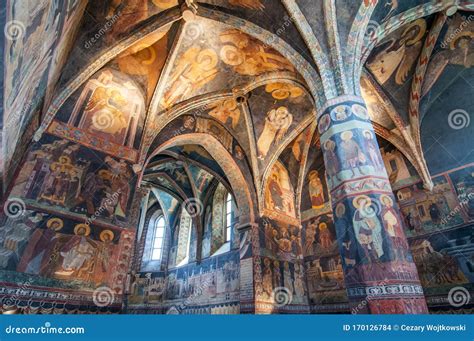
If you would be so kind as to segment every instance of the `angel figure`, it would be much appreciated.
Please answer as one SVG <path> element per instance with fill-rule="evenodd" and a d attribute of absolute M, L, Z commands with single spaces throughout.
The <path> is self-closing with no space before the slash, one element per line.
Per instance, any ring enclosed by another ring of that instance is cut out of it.
<path fill-rule="evenodd" d="M 128 126 L 129 121 L 127 116 L 122 110 L 128 103 L 125 97 L 119 90 L 112 88 L 98 87 L 94 92 L 91 98 L 88 102 L 84 111 L 84 118 L 90 118 L 92 124 L 89 127 L 89 129 L 109 134 L 123 134 L 123 130 Z"/>
<path fill-rule="evenodd" d="M 367 64 L 370 70 L 380 84 L 385 84 L 396 71 L 395 78 L 395 83 L 400 85 L 404 84 L 407 79 L 408 75 L 419 55 L 423 43 L 422 39 L 426 31 L 426 21 L 423 19 L 418 19 L 408 26 L 403 32 L 398 42 L 395 38 L 390 39 L 387 46 L 375 56 L 373 60 Z"/>
<path fill-rule="evenodd" d="M 445 42 L 441 44 L 442 50 L 434 55 L 428 65 L 425 76 L 422 88 L 422 97 L 426 95 L 441 75 L 448 64 L 462 66 L 466 68 L 469 68 L 474 65 L 474 25 L 472 22 L 468 23 L 468 27 L 461 32 L 456 32 L 459 28 L 463 26 L 464 19 L 459 15 L 457 15 L 451 22 L 445 36 Z M 448 40 L 450 36 L 454 36 L 453 40 Z"/>
<path fill-rule="evenodd" d="M 277 143 L 281 140 L 286 133 L 288 129 L 291 125 L 293 120 L 293 116 L 286 107 L 282 106 L 278 108 L 270 110 L 267 114 L 265 121 L 265 125 L 263 131 L 260 136 L 257 142 L 258 152 L 258 158 L 263 159 L 265 158 L 271 146 L 274 142 Z"/>
<path fill-rule="evenodd" d="M 241 113 L 236 100 L 233 98 L 220 101 L 210 106 L 211 111 L 209 111 L 209 115 L 213 117 L 225 125 L 230 118 L 231 121 L 231 125 L 233 129 L 235 129 L 239 121 Z"/>
<path fill-rule="evenodd" d="M 199 89 L 215 78 L 218 72 L 216 67 L 218 63 L 218 58 L 216 52 L 211 49 L 202 49 L 199 47 L 191 47 L 179 58 L 177 63 L 174 67 L 174 70 L 170 77 L 170 82 L 171 85 L 167 90 L 162 98 L 161 105 L 166 108 L 185 98 L 195 91 Z"/>

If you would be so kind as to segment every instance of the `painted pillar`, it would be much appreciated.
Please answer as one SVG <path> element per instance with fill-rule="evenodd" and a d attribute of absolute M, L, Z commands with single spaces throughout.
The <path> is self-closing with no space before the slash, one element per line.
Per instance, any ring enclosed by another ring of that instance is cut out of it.
<path fill-rule="evenodd" d="M 258 285 L 254 278 L 256 275 L 261 284 L 261 272 L 259 266 L 259 259 L 254 255 L 258 255 L 258 225 L 253 223 L 243 223 L 235 226 L 239 233 L 240 275 L 240 314 L 256 314 L 256 309 L 255 298 L 258 291 Z"/>
<path fill-rule="evenodd" d="M 318 120 L 318 128 L 326 169 L 327 182 L 330 190 L 339 248 L 342 256 L 346 285 L 352 313 L 397 314 L 427 313 L 427 306 L 414 262 L 407 243 L 399 210 L 390 185 L 372 125 L 362 98 L 351 96 L 342 96 L 330 100 L 320 113 Z"/>

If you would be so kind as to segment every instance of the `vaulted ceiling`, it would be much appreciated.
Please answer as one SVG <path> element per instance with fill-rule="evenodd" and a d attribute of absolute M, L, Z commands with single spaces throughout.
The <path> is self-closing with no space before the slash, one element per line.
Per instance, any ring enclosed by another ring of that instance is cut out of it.
<path fill-rule="evenodd" d="M 245 178 L 255 185 L 255 194 L 261 201 L 267 176 L 277 160 L 290 170 L 292 184 L 298 194 L 303 186 L 302 176 L 316 157 L 321 158 L 315 119 L 325 101 L 339 94 L 361 94 L 365 99 L 377 133 L 403 152 L 429 187 L 430 180 L 422 152 L 420 126 L 448 90 L 444 76 L 461 85 L 468 79 L 472 80 L 473 48 L 473 20 L 467 20 L 465 34 L 446 44 L 445 40 L 465 21 L 474 6 L 470 1 L 425 1 L 265 0 L 192 1 L 162 0 L 122 0 L 102 1 L 70 0 L 61 5 L 42 1 L 22 6 L 12 0 L 3 18 L 6 23 L 19 22 L 20 37 L 7 37 L 3 44 L 5 59 L 3 91 L 2 150 L 3 179 L 8 187 L 30 141 L 39 141 L 41 135 L 87 125 L 76 114 L 87 105 L 99 105 L 102 99 L 96 89 L 112 83 L 123 88 L 123 94 L 102 92 L 118 104 L 128 100 L 127 110 L 134 112 L 136 131 L 134 136 L 123 136 L 114 141 L 90 131 L 102 144 L 91 143 L 90 148 L 111 153 L 118 144 L 125 159 L 135 164 L 137 170 L 145 169 L 141 180 L 164 191 L 177 200 L 200 196 L 213 181 L 219 181 L 231 188 L 223 163 L 197 144 L 183 138 L 180 143 L 163 146 L 181 136 L 206 132 L 220 141 L 235 160 Z M 265 138 L 265 123 L 271 111 L 281 126 L 270 143 Z M 453 77 L 449 65 L 462 65 L 467 69 Z M 39 13 L 39 22 L 29 24 L 28 13 Z M 84 142 L 88 135 L 75 136 L 72 132 L 69 138 Z M 353 80 L 360 79 L 361 89 Z M 88 97 L 92 91 L 98 98 Z"/>

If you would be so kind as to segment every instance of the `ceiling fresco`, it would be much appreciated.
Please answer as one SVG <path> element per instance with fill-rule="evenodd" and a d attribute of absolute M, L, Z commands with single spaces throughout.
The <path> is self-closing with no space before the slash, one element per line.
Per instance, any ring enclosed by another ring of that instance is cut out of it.
<path fill-rule="evenodd" d="M 394 190 L 395 197 L 376 197 L 390 213 L 398 200 L 407 233 L 426 285 L 431 274 L 425 263 L 435 264 L 420 246 L 429 243 L 446 263 L 452 262 L 445 253 L 456 254 L 439 234 L 450 228 L 449 238 L 456 240 L 455 229 L 465 229 L 457 235 L 467 238 L 474 214 L 468 204 L 447 223 L 440 219 L 472 193 L 474 157 L 472 111 L 474 68 L 474 26 L 472 1 L 419 1 L 205 0 L 7 1 L 0 18 L 8 23 L 22 22 L 2 41 L 3 59 L 0 165 L 2 204 L 12 198 L 23 203 L 27 214 L 16 222 L 0 220 L 12 228 L 0 232 L 0 270 L 19 271 L 15 276 L 38 275 L 41 286 L 61 289 L 81 288 L 90 302 L 94 288 L 101 283 L 111 284 L 121 301 L 125 279 L 122 274 L 130 271 L 130 254 L 139 222 L 149 218 L 140 209 L 147 202 L 162 209 L 174 231 L 179 231 L 182 208 L 192 203 L 199 213 L 188 219 L 193 260 L 200 260 L 198 240 L 202 237 L 205 258 L 218 251 L 226 240 L 222 231 L 212 231 L 211 224 L 221 218 L 210 209 L 215 202 L 224 213 L 224 194 L 233 193 L 237 225 L 260 230 L 253 235 L 236 231 L 224 263 L 219 260 L 219 279 L 227 278 L 233 295 L 237 293 L 236 264 L 255 251 L 255 261 L 246 269 L 261 277 L 254 280 L 265 305 L 271 298 L 272 281 L 293 281 L 299 313 L 328 304 L 327 313 L 348 309 L 342 265 L 355 259 L 338 253 L 335 218 L 360 223 L 357 199 L 333 214 L 329 188 L 339 186 L 340 193 L 347 189 L 343 183 L 369 170 L 379 173 L 386 169 L 388 180 L 382 185 Z M 83 263 L 92 267 L 91 277 L 60 262 L 34 269 L 34 255 L 46 263 L 36 239 L 50 239 L 49 253 L 56 247 L 66 254 L 82 240 L 92 256 Z M 187 265 L 170 277 L 170 298 L 178 299 L 177 285 L 191 280 L 193 268 Z M 356 133 L 335 131 L 349 122 L 352 108 L 354 121 L 374 129 Z M 353 157 L 345 161 L 343 179 L 338 178 L 338 161 L 325 165 L 320 136 L 326 156 Z M 175 248 L 188 241 L 177 233 L 171 239 L 173 261 L 185 259 Z M 163 275 L 138 274 L 137 281 L 165 285 Z M 23 233 L 17 252 L 3 242 Z M 305 288 L 302 279 L 306 274 L 322 285 Z M 114 272 L 96 264 L 109 256 Z M 199 265 L 211 273 L 217 258 Z M 373 184 L 361 182 L 350 187 L 355 191 Z M 260 237 L 261 250 L 253 249 L 253 237 Z M 362 243 L 356 252 L 375 253 Z M 342 245 L 342 252 L 353 252 L 355 245 Z M 474 274 L 468 274 L 457 281 L 474 280 Z M 334 102 L 359 100 L 346 106 Z M 365 101 L 370 121 L 361 105 Z M 213 232 L 220 243 L 211 242 Z M 377 160 L 377 170 L 368 164 Z"/>
<path fill-rule="evenodd" d="M 408 121 L 408 105 L 411 87 L 412 75 L 416 66 L 416 63 L 421 52 L 426 35 L 429 30 L 430 22 L 429 18 L 423 18 L 401 28 L 387 37 L 376 46 L 372 54 L 367 61 L 367 69 L 377 82 L 385 91 L 390 98 L 396 110 L 403 115 L 403 116 Z"/>
<path fill-rule="evenodd" d="M 317 67 L 311 57 L 311 53 L 295 24 L 286 11 L 283 4 L 272 0 L 230 0 L 226 1 L 214 0 L 207 0 L 198 2 L 211 9 L 222 9 L 224 13 L 227 13 L 236 17 L 247 18 L 251 22 L 280 37 L 290 45 L 310 63 L 315 67 Z M 273 42 L 273 38 L 266 43 L 269 45 Z"/>

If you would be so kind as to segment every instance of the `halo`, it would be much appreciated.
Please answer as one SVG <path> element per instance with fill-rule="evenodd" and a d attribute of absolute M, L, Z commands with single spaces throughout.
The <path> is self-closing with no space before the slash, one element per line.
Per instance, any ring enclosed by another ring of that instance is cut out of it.
<path fill-rule="evenodd" d="M 371 198 L 366 195 L 360 195 L 354 198 L 352 203 L 353 205 L 356 209 L 359 209 L 361 205 L 361 201 L 364 200 L 366 203 L 366 207 L 370 205 L 372 201 Z"/>
<path fill-rule="evenodd" d="M 341 133 L 341 139 L 345 141 L 350 139 L 354 136 L 353 135 L 352 131 L 345 131 Z"/>
<path fill-rule="evenodd" d="M 335 210 L 336 212 L 336 216 L 340 218 L 341 217 L 344 215 L 345 211 L 346 210 L 344 205 L 343 203 L 339 203 L 339 205 L 338 203 Z"/>
<path fill-rule="evenodd" d="M 405 36 L 410 30 L 416 26 L 420 27 L 419 28 L 419 32 L 412 39 L 406 40 L 406 45 L 412 45 L 420 40 L 424 35 L 426 31 L 426 21 L 423 19 L 419 19 L 417 20 L 416 20 L 404 30 L 401 36 L 401 38 L 405 38 Z"/>
<path fill-rule="evenodd" d="M 391 204 L 389 205 L 393 205 L 393 201 L 388 195 L 384 194 L 380 196 L 380 201 L 385 204 L 386 204 L 386 200 L 387 201 Z"/>
<path fill-rule="evenodd" d="M 58 218 L 52 218 L 47 221 L 47 227 L 50 228 L 53 223 L 59 223 L 59 226 L 54 228 L 55 231 L 59 231 L 64 225 L 64 223 L 62 219 Z"/>
<path fill-rule="evenodd" d="M 359 104 L 353 104 L 351 108 L 353 113 L 360 118 L 365 119 L 369 118 L 368 117 L 367 111 L 365 107 Z"/>
<path fill-rule="evenodd" d="M 449 45 L 450 46 L 450 50 L 452 50 L 456 49 L 456 46 L 457 42 L 464 38 L 467 38 L 474 39 L 474 33 L 472 32 L 461 32 L 460 34 L 456 35 L 455 39 L 452 40 Z"/>
<path fill-rule="evenodd" d="M 325 141 L 324 143 L 324 147 L 326 150 L 330 150 L 331 149 L 330 146 L 334 146 L 334 142 L 333 141 L 329 139 L 330 140 Z"/>
<path fill-rule="evenodd" d="M 107 236 L 111 237 L 109 239 L 110 241 L 113 240 L 114 236 L 114 233 L 110 230 L 105 230 L 100 233 L 99 237 L 101 241 L 105 242 L 105 237 Z"/>
<path fill-rule="evenodd" d="M 98 172 L 98 176 L 103 179 L 110 179 L 112 176 L 111 172 L 107 170 L 103 169 Z"/>
<path fill-rule="evenodd" d="M 84 224 L 77 224 L 74 229 L 74 231 L 75 235 L 79 235 L 79 231 L 81 228 L 85 228 L 85 232 L 83 236 L 88 236 L 90 234 L 90 230 L 91 230 L 89 225 L 82 223 Z"/>
<path fill-rule="evenodd" d="M 319 225 L 319 227 L 320 229 L 327 228 L 327 224 L 325 222 L 321 222 Z"/>

